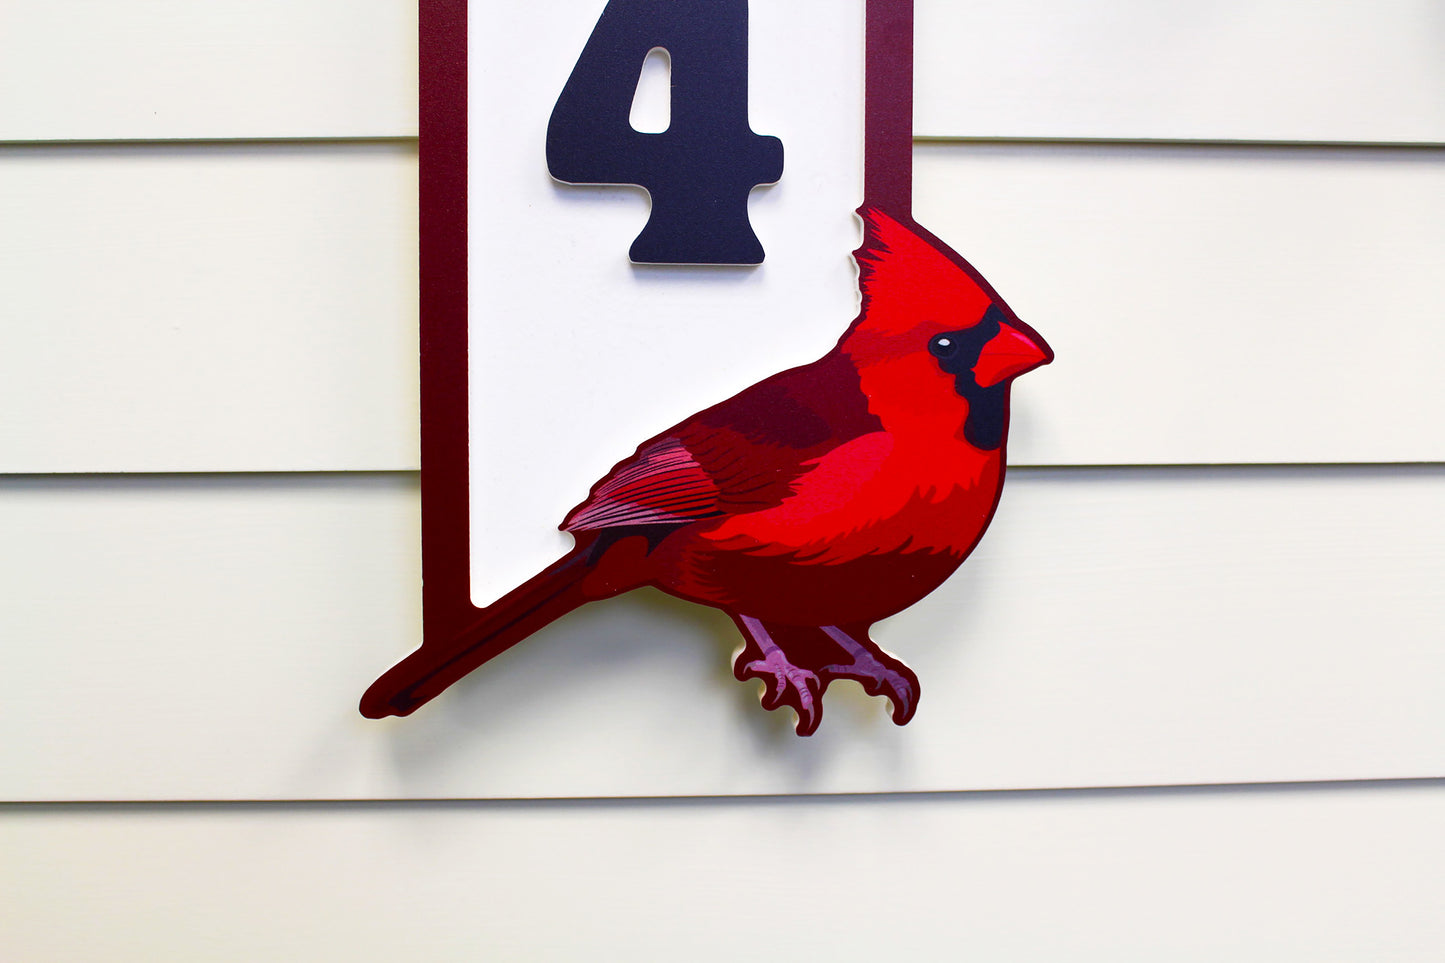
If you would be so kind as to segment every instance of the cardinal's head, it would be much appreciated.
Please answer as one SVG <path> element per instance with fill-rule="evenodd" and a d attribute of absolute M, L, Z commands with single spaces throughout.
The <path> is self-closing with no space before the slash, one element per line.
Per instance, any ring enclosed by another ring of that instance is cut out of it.
<path fill-rule="evenodd" d="M 1007 431 L 1008 389 L 1014 378 L 1053 360 L 1053 352 L 1040 335 L 1022 321 L 970 264 L 931 234 L 912 223 L 904 223 L 875 208 L 863 208 L 864 242 L 854 254 L 860 273 L 861 312 L 838 345 L 855 365 L 872 410 L 893 430 L 915 427 L 928 431 L 961 421 L 962 437 L 977 449 L 1000 449 Z"/>

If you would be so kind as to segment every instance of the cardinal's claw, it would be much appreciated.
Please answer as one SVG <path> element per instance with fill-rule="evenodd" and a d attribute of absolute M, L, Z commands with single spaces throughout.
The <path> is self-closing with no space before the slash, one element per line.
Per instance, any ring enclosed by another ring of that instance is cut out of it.
<path fill-rule="evenodd" d="M 760 701 L 764 709 L 774 710 L 785 704 L 793 705 L 798 717 L 796 730 L 799 735 L 807 735 L 815 731 L 820 720 L 818 710 L 822 682 L 816 673 L 792 664 L 780 650 L 774 649 L 763 658 L 749 662 L 738 672 L 739 678 L 758 678 L 769 684 Z"/>
<path fill-rule="evenodd" d="M 745 615 L 736 615 L 738 624 L 763 658 L 744 661 L 754 649 L 746 648 L 739 653 L 734 664 L 734 674 L 740 681 L 756 677 L 769 686 L 760 699 L 764 709 L 773 710 L 784 704 L 792 706 L 797 714 L 796 733 L 801 736 L 811 735 L 821 722 L 821 698 L 824 684 L 817 673 L 794 664 L 774 640 L 761 620 Z"/>
<path fill-rule="evenodd" d="M 827 665 L 818 670 L 825 684 L 835 678 L 846 678 L 858 681 L 870 696 L 886 696 L 892 705 L 892 719 L 896 725 L 904 725 L 911 719 L 916 711 L 919 695 L 919 683 L 916 674 L 904 664 L 870 643 L 866 644 L 859 643 L 836 627 L 826 626 L 822 630 L 840 644 L 852 657 L 852 663 Z"/>

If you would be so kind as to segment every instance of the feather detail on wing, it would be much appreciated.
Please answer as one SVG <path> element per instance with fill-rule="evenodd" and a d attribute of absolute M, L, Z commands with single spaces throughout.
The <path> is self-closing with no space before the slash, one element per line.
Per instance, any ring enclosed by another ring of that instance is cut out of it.
<path fill-rule="evenodd" d="M 583 531 L 632 525 L 677 524 L 722 514 L 718 506 L 720 490 L 696 459 L 676 438 L 663 438 L 648 444 L 631 459 L 621 464 L 595 488 L 588 500 L 568 515 L 561 528 L 566 531 Z"/>
<path fill-rule="evenodd" d="M 823 454 L 879 426 L 858 386 L 857 373 L 836 352 L 813 364 L 780 373 L 699 414 L 642 445 L 632 457 L 618 464 L 592 491 L 588 499 L 569 514 L 560 527 L 565 531 L 578 532 L 641 525 L 679 525 L 714 517 L 759 511 L 778 505 L 793 492 L 793 481 L 813 468 Z"/>

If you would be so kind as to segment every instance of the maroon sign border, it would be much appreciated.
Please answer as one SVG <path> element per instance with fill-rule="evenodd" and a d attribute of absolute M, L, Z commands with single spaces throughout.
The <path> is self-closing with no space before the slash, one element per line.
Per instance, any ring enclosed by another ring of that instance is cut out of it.
<path fill-rule="evenodd" d="M 479 614 L 470 594 L 469 529 L 468 282 L 467 0 L 419 0 L 419 145 L 420 429 L 423 645 L 445 644 L 465 629 Z"/>

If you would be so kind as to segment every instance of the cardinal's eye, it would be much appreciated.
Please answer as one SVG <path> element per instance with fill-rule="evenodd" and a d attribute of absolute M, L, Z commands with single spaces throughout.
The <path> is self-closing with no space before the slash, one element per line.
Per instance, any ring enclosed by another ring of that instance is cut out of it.
<path fill-rule="evenodd" d="M 960 343 L 956 335 L 943 334 L 933 337 L 929 344 L 929 350 L 936 358 L 946 359 L 956 355 L 960 347 Z"/>

